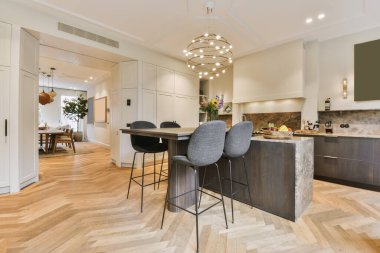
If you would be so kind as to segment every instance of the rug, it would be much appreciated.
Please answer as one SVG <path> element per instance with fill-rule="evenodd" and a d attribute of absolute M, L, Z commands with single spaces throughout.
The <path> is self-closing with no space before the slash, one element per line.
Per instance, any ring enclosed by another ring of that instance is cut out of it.
<path fill-rule="evenodd" d="M 49 153 L 45 153 L 41 148 L 39 151 L 39 157 L 42 158 L 58 157 L 63 156 L 69 156 L 76 155 L 89 154 L 94 152 L 91 150 L 86 149 L 82 148 L 76 146 L 76 153 L 74 153 L 73 149 L 66 147 L 62 146 L 58 146 L 60 147 L 57 147 L 55 153 L 51 153 L 51 150 Z"/>

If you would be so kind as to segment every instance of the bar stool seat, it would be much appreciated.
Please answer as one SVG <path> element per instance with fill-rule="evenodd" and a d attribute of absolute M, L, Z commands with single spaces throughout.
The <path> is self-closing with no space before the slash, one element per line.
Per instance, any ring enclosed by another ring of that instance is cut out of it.
<path fill-rule="evenodd" d="M 169 193 L 172 170 L 175 168 L 177 170 L 177 166 L 173 167 L 169 170 L 169 176 L 168 185 L 162 218 L 161 230 L 163 226 L 166 208 L 167 204 L 172 205 L 178 208 L 196 216 L 196 232 L 197 248 L 196 252 L 199 252 L 198 216 L 202 213 L 208 210 L 217 204 L 222 203 L 226 227 L 228 227 L 224 202 L 220 176 L 219 168 L 216 162 L 221 158 L 223 151 L 226 127 L 226 124 L 222 121 L 213 121 L 200 125 L 194 132 L 190 139 L 186 155 L 173 156 L 172 159 L 173 164 L 175 163 L 184 165 L 188 168 L 192 168 L 194 172 L 194 178 L 195 186 L 193 190 L 171 198 L 169 198 Z M 199 180 L 198 174 L 201 167 L 207 166 L 213 164 L 215 165 L 217 172 L 220 190 L 220 198 L 204 192 L 205 193 L 218 200 L 219 201 L 200 211 L 198 209 L 198 191 L 203 192 L 199 189 L 198 178 Z M 183 207 L 177 205 L 171 200 L 173 200 L 191 192 L 194 192 L 195 202 L 195 213 Z"/>
<path fill-rule="evenodd" d="M 247 188 L 251 206 L 252 208 L 253 204 L 251 194 L 251 190 L 248 177 L 248 173 L 245 162 L 245 155 L 250 147 L 251 139 L 253 128 L 253 123 L 250 121 L 244 121 L 234 125 L 229 131 L 226 136 L 226 138 L 222 158 L 228 160 L 229 168 L 229 177 L 227 178 L 224 177 L 223 180 L 229 181 L 230 185 L 230 194 L 232 214 L 232 223 L 234 223 L 234 208 L 233 204 L 234 196 L 235 195 L 242 190 L 246 190 Z M 241 182 L 233 179 L 232 174 L 232 170 L 231 159 L 242 158 L 243 162 L 243 170 L 246 178 L 246 182 Z M 205 181 L 206 171 L 203 176 L 202 187 L 203 190 Z M 234 191 L 234 184 L 241 187 L 238 190 Z M 199 204 L 200 205 L 202 194 L 200 197 Z"/>
<path fill-rule="evenodd" d="M 164 153 L 167 149 L 167 145 L 160 143 L 160 138 L 131 135 L 131 144 L 135 151 L 133 159 L 132 166 L 128 188 L 127 199 L 129 198 L 130 188 L 132 181 L 138 184 L 141 188 L 141 212 L 143 212 L 143 205 L 144 187 L 154 185 L 154 190 L 156 187 L 156 183 L 158 183 L 161 181 L 161 175 L 163 163 L 163 158 L 161 165 L 161 173 L 156 173 L 156 153 Z M 135 161 L 137 153 L 143 153 L 142 172 L 141 176 L 133 176 Z M 157 128 L 153 123 L 146 121 L 136 121 L 131 124 L 130 129 L 146 129 Z M 145 173 L 145 154 L 153 154 L 154 158 L 154 171 L 151 173 Z M 153 175 L 154 179 L 153 183 L 148 184 L 144 183 L 144 177 L 148 175 Z M 156 180 L 156 174 L 160 176 L 158 182 Z M 141 183 L 136 179 L 141 178 Z"/>

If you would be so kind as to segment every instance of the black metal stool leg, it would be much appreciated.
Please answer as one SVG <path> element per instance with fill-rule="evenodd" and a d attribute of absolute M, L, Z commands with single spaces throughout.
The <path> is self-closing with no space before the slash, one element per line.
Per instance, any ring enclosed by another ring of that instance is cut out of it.
<path fill-rule="evenodd" d="M 159 190 L 160 185 L 162 172 L 163 168 L 163 164 L 165 152 L 165 150 L 162 155 L 162 159 L 160 172 L 159 175 L 158 188 Z"/>
<path fill-rule="evenodd" d="M 248 177 L 248 173 L 246 168 L 245 157 L 246 156 L 242 156 L 243 160 L 243 165 L 245 166 L 243 166 L 245 171 L 247 183 L 248 192 L 250 200 L 251 206 L 252 209 L 253 207 L 253 203 L 251 195 L 251 191 L 249 182 Z"/>
<path fill-rule="evenodd" d="M 153 186 L 154 184 L 154 191 L 156 188 L 156 153 L 152 154 L 154 155 L 154 172 L 153 177 L 154 175 L 154 181 Z"/>
<path fill-rule="evenodd" d="M 202 196 L 202 194 L 204 186 L 205 178 L 207 170 L 207 167 L 205 167 L 204 172 L 202 183 L 200 195 L 198 208 L 200 208 Z"/>
<path fill-rule="evenodd" d="M 229 168 L 230 184 L 230 194 L 231 192 L 230 197 L 231 202 L 232 218 L 232 223 L 234 223 L 234 215 L 233 198 L 233 189 L 232 172 L 231 159 L 228 159 L 229 164 Z"/>
<path fill-rule="evenodd" d="M 228 225 L 227 220 L 225 207 L 223 195 L 221 180 L 220 176 L 219 167 L 217 163 L 215 163 L 215 164 L 217 171 L 218 178 L 220 190 L 222 204 L 223 206 L 224 215 L 226 224 L 226 228 L 228 229 Z"/>
<path fill-rule="evenodd" d="M 194 167 L 194 171 L 195 187 L 195 207 L 196 225 L 196 239 L 197 247 L 196 252 L 198 253 L 199 251 L 199 242 L 198 225 L 198 207 L 197 203 L 198 197 L 198 168 L 196 167 Z"/>
<path fill-rule="evenodd" d="M 145 167 L 145 154 L 147 153 L 143 153 L 142 171 L 141 187 L 141 214 L 143 211 L 143 204 L 144 188 L 144 183 Z"/>
<path fill-rule="evenodd" d="M 130 189 L 131 183 L 133 174 L 135 159 L 137 152 L 135 152 L 134 155 L 132 166 L 130 178 L 129 183 L 127 197 L 128 200 Z"/>

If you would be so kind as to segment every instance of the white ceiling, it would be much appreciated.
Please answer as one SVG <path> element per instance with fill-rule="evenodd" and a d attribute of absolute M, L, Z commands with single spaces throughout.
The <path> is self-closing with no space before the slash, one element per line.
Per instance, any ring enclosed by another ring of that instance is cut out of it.
<path fill-rule="evenodd" d="M 111 29 L 123 35 L 128 39 L 137 43 L 183 60 L 181 53 L 193 37 L 206 32 L 208 26 L 210 32 L 221 34 L 233 44 L 235 56 L 240 56 L 289 41 L 297 39 L 311 40 L 316 39 L 322 40 L 375 27 L 380 25 L 380 0 L 252 0 L 214 0 L 215 4 L 214 12 L 212 17 L 207 17 L 204 6 L 205 0 L 106 0 L 64 0 L 33 0 L 37 4 L 86 19 L 100 25 Z M 319 13 L 325 13 L 326 18 L 320 21 L 316 18 Z M 315 21 L 310 24 L 306 24 L 305 19 L 311 16 Z"/>
<path fill-rule="evenodd" d="M 97 49 L 86 46 L 73 42 L 44 34 L 40 34 L 40 72 L 49 72 L 51 67 L 57 68 L 54 74 L 54 87 L 60 88 L 82 90 L 88 90 L 92 85 L 100 83 L 111 75 L 110 72 L 112 66 L 118 62 L 130 60 L 128 58 Z M 40 80 L 40 85 L 42 85 L 42 80 Z"/>

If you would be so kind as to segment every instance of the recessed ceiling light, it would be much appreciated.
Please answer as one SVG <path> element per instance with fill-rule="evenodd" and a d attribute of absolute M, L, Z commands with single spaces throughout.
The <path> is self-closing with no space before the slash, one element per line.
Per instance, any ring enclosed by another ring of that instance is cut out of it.
<path fill-rule="evenodd" d="M 91 76 L 88 78 L 91 80 L 93 80 L 93 77 Z"/>
<path fill-rule="evenodd" d="M 84 80 L 85 83 L 88 83 L 88 80 Z"/>
<path fill-rule="evenodd" d="M 318 15 L 318 19 L 320 20 L 325 18 L 325 14 L 323 13 L 322 13 Z"/>
<path fill-rule="evenodd" d="M 308 24 L 309 24 L 313 22 L 313 19 L 311 18 L 307 18 L 305 22 Z"/>

